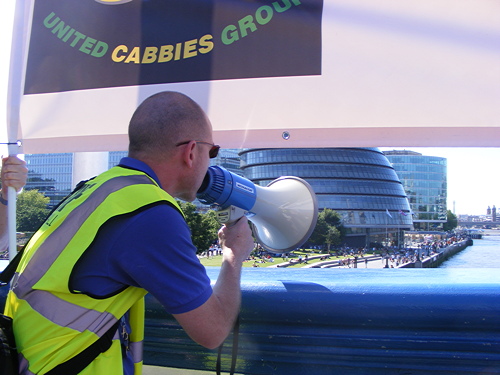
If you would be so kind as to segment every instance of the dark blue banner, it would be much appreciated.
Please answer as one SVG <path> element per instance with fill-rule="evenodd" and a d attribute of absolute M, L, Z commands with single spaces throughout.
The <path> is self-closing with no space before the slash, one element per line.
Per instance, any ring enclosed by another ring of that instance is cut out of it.
<path fill-rule="evenodd" d="M 321 38 L 322 0 L 211 0 L 36 0 L 30 40 L 25 86 L 25 94 L 45 93 L 111 87 L 197 81 L 269 77 L 321 75 Z"/>

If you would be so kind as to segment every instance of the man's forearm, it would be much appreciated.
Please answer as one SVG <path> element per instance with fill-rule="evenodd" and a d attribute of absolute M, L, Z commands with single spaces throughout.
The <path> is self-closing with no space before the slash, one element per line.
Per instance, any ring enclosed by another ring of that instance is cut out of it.
<path fill-rule="evenodd" d="M 214 288 L 214 292 L 224 308 L 225 320 L 228 325 L 228 333 L 233 326 L 240 309 L 241 301 L 241 289 L 240 285 L 241 277 L 241 270 L 242 264 L 234 259 L 226 260 L 222 263 L 220 272 Z"/>

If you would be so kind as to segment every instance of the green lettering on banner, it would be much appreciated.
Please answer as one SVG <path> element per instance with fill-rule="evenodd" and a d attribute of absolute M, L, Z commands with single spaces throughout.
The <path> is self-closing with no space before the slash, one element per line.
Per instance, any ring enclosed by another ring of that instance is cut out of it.
<path fill-rule="evenodd" d="M 90 54 L 92 50 L 92 48 L 96 42 L 96 40 L 92 38 L 88 37 L 87 37 L 80 47 L 79 49 L 80 51 L 85 53 Z"/>
<path fill-rule="evenodd" d="M 282 13 L 290 9 L 292 5 L 297 6 L 301 5 L 300 0 L 282 0 L 283 5 L 276 1 L 271 4 L 273 7 L 266 5 L 260 7 L 256 10 L 255 17 L 251 15 L 245 16 L 238 21 L 238 26 L 230 24 L 224 28 L 221 34 L 221 40 L 224 45 L 229 45 L 249 35 L 249 31 L 254 32 L 258 30 L 254 20 L 260 25 L 265 25 L 271 22 L 275 11 L 278 13 Z"/>
<path fill-rule="evenodd" d="M 269 6 L 265 5 L 267 6 L 262 6 L 258 8 L 256 13 L 255 18 L 260 25 L 264 25 L 271 21 L 271 20 L 273 16 L 273 9 Z M 263 17 L 263 13 L 264 13 L 268 16 L 267 17 Z"/>
<path fill-rule="evenodd" d="M 100 41 L 99 40 L 96 44 L 95 48 L 92 50 L 91 55 L 98 58 L 103 57 L 106 53 L 108 49 L 108 44 L 104 42 Z"/>
<path fill-rule="evenodd" d="M 69 42 L 69 45 L 74 48 L 77 47 L 80 52 L 99 58 L 104 56 L 108 49 L 108 44 L 102 41 L 97 41 L 97 40 L 77 31 L 70 26 L 65 24 L 60 18 L 56 16 L 54 12 L 52 12 L 43 20 L 43 25 L 48 29 L 63 42 L 65 43 Z"/>
<path fill-rule="evenodd" d="M 257 28 L 251 15 L 248 15 L 243 18 L 238 22 L 240 30 L 241 36 L 241 37 L 245 37 L 248 35 L 247 30 L 249 30 L 253 32 L 257 30 Z"/>
<path fill-rule="evenodd" d="M 227 25 L 222 32 L 221 41 L 226 45 L 232 44 L 234 42 L 239 40 L 239 36 L 237 27 L 233 25 Z"/>
<path fill-rule="evenodd" d="M 284 6 L 282 8 L 278 2 L 273 2 L 272 4 L 275 10 L 279 13 L 281 13 L 291 8 L 291 4 L 290 0 L 283 0 Z M 292 0 L 295 6 L 301 5 L 300 1 L 298 0 Z"/>

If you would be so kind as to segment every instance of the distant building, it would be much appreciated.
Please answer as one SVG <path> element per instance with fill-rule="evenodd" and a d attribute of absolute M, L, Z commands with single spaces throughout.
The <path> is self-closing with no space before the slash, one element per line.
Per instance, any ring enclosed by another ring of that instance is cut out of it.
<path fill-rule="evenodd" d="M 348 230 L 346 245 L 360 247 L 376 244 L 395 244 L 403 239 L 401 229 L 411 229 L 412 223 L 410 208 L 402 185 L 396 173 L 383 153 L 375 148 L 295 148 L 293 149 L 244 149 L 240 154 L 242 160 L 241 167 L 246 177 L 256 184 L 265 186 L 273 180 L 282 176 L 297 176 L 307 181 L 316 193 L 320 210 L 327 208 L 337 211 L 342 215 L 344 225 Z"/>
<path fill-rule="evenodd" d="M 65 196 L 71 192 L 73 188 L 72 183 L 73 157 L 73 153 L 50 153 L 48 154 L 26 154 L 25 159 L 28 169 L 28 177 L 25 189 L 30 190 L 36 189 L 50 199 L 49 208 L 56 206 Z"/>
<path fill-rule="evenodd" d="M 383 151 L 399 177 L 408 198 L 412 212 L 414 225 L 416 230 L 429 230 L 442 229 L 443 223 L 447 222 L 447 159 L 442 157 L 430 156 L 426 156 L 414 151 L 403 150 Z"/>

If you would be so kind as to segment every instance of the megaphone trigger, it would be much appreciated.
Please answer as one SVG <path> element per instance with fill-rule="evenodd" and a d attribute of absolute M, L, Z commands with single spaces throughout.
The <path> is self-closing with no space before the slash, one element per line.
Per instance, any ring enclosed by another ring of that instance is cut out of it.
<path fill-rule="evenodd" d="M 219 223 L 224 224 L 227 226 L 231 226 L 235 224 L 241 217 L 245 216 L 245 210 L 235 206 L 230 206 L 228 207 L 220 210 L 216 212 L 217 219 Z"/>

